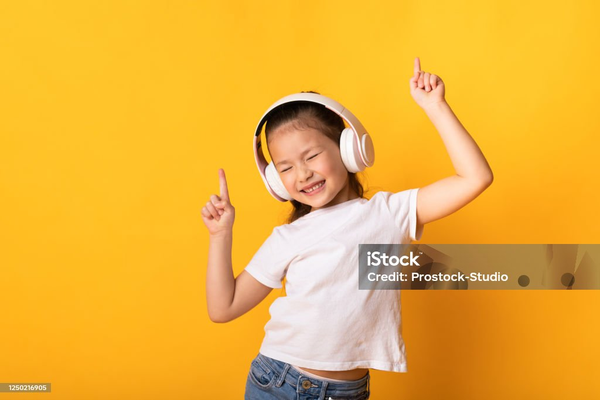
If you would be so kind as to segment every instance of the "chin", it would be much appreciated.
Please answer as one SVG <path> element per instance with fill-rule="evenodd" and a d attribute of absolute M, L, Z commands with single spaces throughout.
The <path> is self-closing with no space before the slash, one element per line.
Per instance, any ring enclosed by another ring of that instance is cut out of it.
<path fill-rule="evenodd" d="M 334 199 L 325 199 L 327 200 L 314 201 L 310 202 L 313 203 L 310 205 L 314 208 L 321 208 L 326 206 Z"/>

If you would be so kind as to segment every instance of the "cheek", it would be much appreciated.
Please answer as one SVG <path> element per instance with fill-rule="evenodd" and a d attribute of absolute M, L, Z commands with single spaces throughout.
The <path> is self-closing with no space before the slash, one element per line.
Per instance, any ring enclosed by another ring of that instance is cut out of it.
<path fill-rule="evenodd" d="M 295 178 L 294 180 L 293 172 L 290 171 L 279 175 L 284 185 L 288 191 L 289 192 L 295 188 Z"/>
<path fill-rule="evenodd" d="M 335 160 L 334 160 L 329 157 L 325 156 L 323 157 L 319 157 L 311 162 L 310 164 L 310 168 L 316 173 L 323 174 L 332 172 L 331 171 Z"/>
<path fill-rule="evenodd" d="M 346 170 L 340 158 L 339 160 L 335 159 L 329 159 L 324 161 L 320 164 L 318 169 L 319 173 L 330 178 L 336 177 L 340 177 L 346 174 Z"/>

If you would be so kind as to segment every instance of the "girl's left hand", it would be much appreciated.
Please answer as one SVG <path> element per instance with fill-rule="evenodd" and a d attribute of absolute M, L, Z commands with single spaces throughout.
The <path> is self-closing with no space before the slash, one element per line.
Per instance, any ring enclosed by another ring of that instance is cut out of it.
<path fill-rule="evenodd" d="M 420 107 L 424 109 L 436 103 L 445 102 L 445 87 L 443 81 L 439 76 L 422 71 L 421 70 L 419 57 L 416 57 L 414 64 L 414 74 L 410 81 L 410 89 L 412 97 Z"/>

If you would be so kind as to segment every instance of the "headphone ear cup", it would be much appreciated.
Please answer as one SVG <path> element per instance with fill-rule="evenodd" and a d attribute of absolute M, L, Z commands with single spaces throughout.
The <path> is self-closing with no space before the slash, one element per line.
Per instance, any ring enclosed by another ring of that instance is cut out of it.
<path fill-rule="evenodd" d="M 342 132 L 340 139 L 340 151 L 342 160 L 346 168 L 349 172 L 354 173 L 360 172 L 364 170 L 366 166 L 365 166 L 360 157 L 359 149 L 354 137 L 354 131 L 350 128 L 345 128 Z"/>
<path fill-rule="evenodd" d="M 274 192 L 279 196 L 287 200 L 291 200 L 292 198 L 287 191 L 272 161 L 267 166 L 265 170 L 265 177 L 269 185 Z"/>

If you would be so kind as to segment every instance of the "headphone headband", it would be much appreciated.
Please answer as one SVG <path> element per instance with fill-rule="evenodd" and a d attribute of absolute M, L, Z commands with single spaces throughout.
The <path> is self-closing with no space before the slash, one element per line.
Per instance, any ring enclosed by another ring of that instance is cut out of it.
<path fill-rule="evenodd" d="M 262 127 L 267 121 L 270 114 L 274 109 L 283 104 L 301 101 L 305 101 L 320 104 L 324 106 L 338 115 L 348 124 L 353 133 L 351 141 L 355 142 L 356 148 L 358 148 L 358 155 L 362 164 L 367 167 L 371 167 L 374 162 L 374 149 L 369 135 L 362 124 L 351 112 L 338 102 L 328 97 L 319 94 L 311 93 L 296 93 L 284 97 L 275 102 L 263 115 L 258 123 L 254 134 L 253 143 L 254 154 L 256 163 L 264 183 L 271 194 L 279 201 L 285 201 L 287 200 L 275 193 L 270 185 L 265 171 L 268 165 L 262 148 L 261 137 Z"/>

